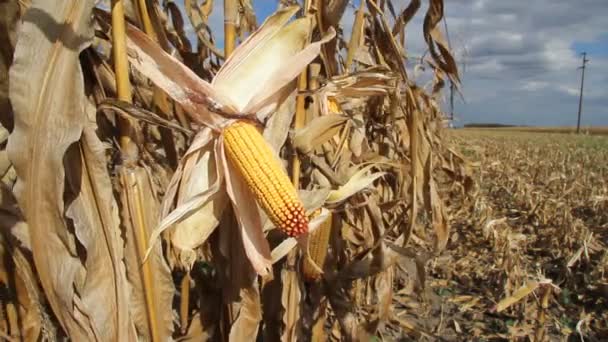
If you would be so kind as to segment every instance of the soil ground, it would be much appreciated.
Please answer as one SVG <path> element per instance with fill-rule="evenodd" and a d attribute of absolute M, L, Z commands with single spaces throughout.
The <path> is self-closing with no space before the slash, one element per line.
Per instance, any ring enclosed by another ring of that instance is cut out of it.
<path fill-rule="evenodd" d="M 449 204 L 452 218 L 452 236 L 446 250 L 427 264 L 426 290 L 416 294 L 403 291 L 396 293 L 395 300 L 402 319 L 417 327 L 422 340 L 471 341 L 501 340 L 532 341 L 608 341 L 608 186 L 608 136 L 597 136 L 516 131 L 505 129 L 461 129 L 447 131 L 454 146 L 469 162 L 477 186 L 469 194 Z M 513 299 L 514 304 L 503 310 L 496 310 L 499 302 L 506 299 Z M 458 198 L 463 189 L 453 189 L 450 198 Z M 521 298 L 512 297 L 527 290 L 533 290 Z"/>

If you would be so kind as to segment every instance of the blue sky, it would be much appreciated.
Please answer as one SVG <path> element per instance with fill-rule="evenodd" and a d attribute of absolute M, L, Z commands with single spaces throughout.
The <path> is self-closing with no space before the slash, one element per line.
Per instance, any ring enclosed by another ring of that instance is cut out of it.
<path fill-rule="evenodd" d="M 445 0 L 445 7 L 454 53 L 461 66 L 463 100 L 456 103 L 456 125 L 475 122 L 495 122 L 507 124 L 536 125 L 575 125 L 580 83 L 580 52 L 586 51 L 590 60 L 586 74 L 582 125 L 608 125 L 608 14 L 608 0 L 509 0 Z M 426 49 L 422 34 L 422 25 L 427 2 L 423 0 L 423 6 L 408 27 L 408 50 L 411 55 L 421 55 Z M 223 15 L 222 1 L 216 0 L 210 22 L 218 45 L 222 45 Z M 252 0 L 259 24 L 276 8 L 277 0 Z M 354 10 L 360 1 L 352 1 L 341 23 L 347 36 L 352 27 Z M 393 0 L 399 12 L 409 1 Z"/>
<path fill-rule="evenodd" d="M 572 45 L 572 49 L 580 53 L 585 52 L 591 55 L 602 57 L 608 56 L 608 31 L 593 40 L 588 42 L 582 41 L 575 41 Z"/>

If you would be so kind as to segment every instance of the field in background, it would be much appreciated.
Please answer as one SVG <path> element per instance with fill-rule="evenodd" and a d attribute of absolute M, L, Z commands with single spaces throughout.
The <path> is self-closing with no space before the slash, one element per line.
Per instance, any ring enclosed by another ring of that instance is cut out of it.
<path fill-rule="evenodd" d="M 501 129 L 458 129 L 447 131 L 455 147 L 468 161 L 477 186 L 462 202 L 449 203 L 453 222 L 453 234 L 446 251 L 431 264 L 430 275 L 427 281 L 430 286 L 428 307 L 419 308 L 422 313 L 416 314 L 407 300 L 400 299 L 408 309 L 410 319 L 447 340 L 469 339 L 474 336 L 483 340 L 534 337 L 538 340 L 563 340 L 566 336 L 573 340 L 608 340 L 608 256 L 608 137 L 565 134 L 542 134 Z"/>
<path fill-rule="evenodd" d="M 513 126 L 511 127 L 470 127 L 462 128 L 462 130 L 480 130 L 485 131 L 508 132 L 519 132 L 542 133 L 576 133 L 576 127 L 569 127 L 565 126 L 557 127 L 527 127 Z M 580 131 L 584 134 L 591 135 L 608 135 L 608 126 L 597 126 L 595 127 L 581 127 Z"/>

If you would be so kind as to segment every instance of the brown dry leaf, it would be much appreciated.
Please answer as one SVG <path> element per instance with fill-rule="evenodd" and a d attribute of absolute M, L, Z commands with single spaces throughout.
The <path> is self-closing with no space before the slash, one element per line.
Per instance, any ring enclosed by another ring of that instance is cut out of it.
<path fill-rule="evenodd" d="M 343 128 L 349 117 L 334 114 L 329 115 L 319 116 L 311 121 L 303 128 L 296 131 L 293 140 L 294 147 L 295 147 L 302 153 L 307 154 L 332 138 Z"/>
<path fill-rule="evenodd" d="M 436 236 L 436 241 L 435 246 L 436 250 L 441 250 L 445 248 L 449 238 L 449 229 L 447 213 L 443 201 L 439 196 L 435 182 L 430 174 L 428 174 L 428 189 L 429 195 L 427 205 L 427 210 L 431 212 L 432 218 L 432 224 L 434 228 Z"/>
<path fill-rule="evenodd" d="M 13 179 L 10 179 L 10 173 L 14 172 L 14 170 L 11 162 L 9 159 L 8 154 L 5 148 L 1 148 L 0 151 L 0 179 L 2 179 L 2 183 L 12 188 L 13 183 Z M 6 146 L 8 140 L 9 134 L 8 130 L 0 124 L 0 146 Z M 9 178 L 5 179 L 6 176 L 9 176 Z M 12 109 L 10 114 L 12 115 Z M 11 120 L 12 122 L 12 116 Z"/>
<path fill-rule="evenodd" d="M 0 125 L 11 131 L 13 126 L 12 109 L 9 100 L 9 68 L 12 62 L 14 49 L 16 41 L 16 30 L 19 22 L 20 10 L 19 1 L 15 0 L 0 2 L 0 13 L 4 14 L 0 18 L 0 33 L 3 38 L 0 47 Z"/>
<path fill-rule="evenodd" d="M 264 138 L 272 148 L 274 151 L 279 152 L 287 139 L 291 126 L 295 112 L 296 101 L 295 90 L 294 92 L 288 95 L 286 99 L 282 102 L 275 113 L 270 116 L 265 126 L 263 134 Z"/>
<path fill-rule="evenodd" d="M 228 201 L 228 197 L 225 191 L 215 191 L 198 206 L 194 207 L 190 215 L 183 215 L 180 221 L 171 228 L 168 233 L 173 247 L 177 248 L 178 259 L 181 266 L 190 269 L 196 258 L 195 249 L 202 245 L 218 225 Z M 181 179 L 177 201 L 178 208 L 199 195 L 202 189 L 212 189 L 216 182 L 223 182 L 218 169 L 219 165 L 216 165 L 216 155 L 215 148 L 211 142 L 195 151 L 188 153 L 184 160 L 183 174 L 176 172 L 173 179 Z M 173 202 L 173 197 L 165 197 L 164 202 L 168 204 Z M 164 229 L 162 225 L 156 229 Z"/>
<path fill-rule="evenodd" d="M 407 25 L 414 16 L 419 9 L 421 5 L 421 0 L 411 0 L 409 4 L 402 12 L 399 16 L 393 27 L 392 34 L 396 36 L 405 29 Z"/>
<path fill-rule="evenodd" d="M 35 273 L 32 267 L 31 259 L 26 258 L 24 251 L 30 251 L 30 244 L 27 225 L 23 219 L 12 194 L 4 185 L 0 183 L 0 231 L 0 253 L 5 261 L 11 260 L 11 265 L 5 264 L 0 273 L 3 283 L 8 287 L 14 282 L 16 297 L 15 303 L 18 304 L 18 318 L 20 322 L 20 331 L 10 331 L 13 336 L 19 336 L 27 340 L 38 340 L 43 330 L 48 329 L 47 337 L 54 337 L 54 329 L 45 322 L 44 316 L 48 314 L 43 305 L 44 298 L 36 280 Z M 8 279 L 10 269 L 15 273 L 9 276 L 14 279 Z M 10 253 L 10 258 L 5 253 Z"/>
<path fill-rule="evenodd" d="M 90 165 L 82 166 L 80 158 L 64 160 L 64 156 L 69 147 L 79 140 L 88 119 L 79 54 L 89 43 L 93 33 L 90 19 L 93 1 L 51 3 L 44 1 L 34 1 L 24 16 L 10 76 L 11 82 L 10 95 L 15 113 L 15 128 L 10 137 L 7 149 L 19 177 L 15 193 L 29 226 L 33 256 L 40 280 L 53 310 L 64 330 L 75 340 L 131 339 L 133 331 L 128 317 L 123 287 L 119 288 L 123 278 L 115 251 L 120 245 L 116 235 L 109 232 L 113 229 L 109 189 L 86 193 L 80 191 L 70 194 L 72 202 L 64 203 L 64 187 L 81 187 L 78 171 L 86 172 L 95 179 L 82 179 L 89 188 L 103 176 Z M 107 238 L 96 246 L 90 245 L 90 239 L 98 239 L 97 233 Z M 88 218 L 104 224 L 89 226 Z M 86 257 L 78 253 L 77 246 L 87 252 Z M 74 221 L 63 219 L 65 210 Z M 77 236 L 69 233 L 73 223 Z M 99 306 L 100 297 L 108 304 Z M 65 166 L 76 167 L 66 173 Z M 88 269 L 105 265 L 100 269 Z M 66 176 L 69 183 L 63 183 Z"/>
<path fill-rule="evenodd" d="M 229 341 L 239 342 L 244 341 L 253 341 L 257 338 L 259 324 L 262 319 L 262 305 L 261 307 L 259 288 L 256 280 L 250 287 L 241 290 L 240 295 L 242 303 L 238 314 L 235 321 L 232 325 L 230 329 Z"/>
<path fill-rule="evenodd" d="M 511 295 L 503 299 L 498 303 L 494 309 L 496 312 L 500 312 L 523 299 L 525 297 L 534 291 L 539 287 L 540 283 L 536 281 L 530 281 L 523 286 L 518 289 Z"/>
<path fill-rule="evenodd" d="M 336 27 L 340 21 L 345 11 L 348 4 L 348 0 L 331 0 L 322 2 L 322 8 L 323 28 Z"/>
<path fill-rule="evenodd" d="M 224 213 L 218 229 L 219 241 L 211 248 L 214 248 L 214 259 L 217 264 L 218 273 L 223 300 L 226 303 L 231 304 L 237 302 L 242 290 L 251 286 L 257 276 L 256 272 L 249 262 L 244 262 L 247 258 L 246 252 L 242 243 L 241 230 L 234 214 L 233 210 L 230 206 Z"/>
<path fill-rule="evenodd" d="M 133 169 L 123 169 L 120 174 L 121 192 L 121 218 L 126 242 L 125 259 L 128 280 L 130 285 L 130 311 L 139 336 L 150 339 L 152 324 L 160 338 L 165 339 L 171 336 L 173 329 L 173 318 L 172 311 L 166 309 L 171 307 L 174 294 L 174 286 L 169 268 L 162 254 L 160 241 L 153 240 L 154 244 L 148 248 L 149 257 L 142 263 L 152 229 L 158 223 L 158 203 L 153 193 L 148 174 L 144 168 L 137 167 Z M 144 208 L 145 212 L 138 212 L 136 208 Z"/>
<path fill-rule="evenodd" d="M 192 26 L 200 42 L 217 56 L 223 59 L 224 53 L 213 44 L 210 38 L 210 33 L 206 30 L 208 29 L 207 22 L 213 8 L 214 0 L 209 0 L 205 1 L 204 5 L 200 7 L 198 5 L 199 0 L 184 0 L 184 6 L 186 13 L 190 20 Z"/>
<path fill-rule="evenodd" d="M 430 53 L 434 61 L 444 73 L 445 72 L 456 85 L 459 83 L 458 69 L 455 61 L 445 41 L 438 25 L 444 16 L 443 9 L 444 7 L 443 0 L 431 0 L 424 21 L 423 31 L 425 40 L 429 48 Z M 438 48 L 440 52 L 436 52 Z"/>
<path fill-rule="evenodd" d="M 184 20 L 178 6 L 173 2 L 167 2 L 166 7 L 171 16 L 172 21 L 172 25 L 176 32 L 179 39 L 179 44 L 178 46 L 179 50 L 185 50 L 189 52 L 192 48 L 189 39 L 188 39 L 184 25 Z"/>
<path fill-rule="evenodd" d="M 212 340 L 213 335 L 208 333 L 203 326 L 203 324 L 201 321 L 200 313 L 196 313 L 192 318 L 192 320 L 185 335 L 180 337 L 175 340 L 178 342 L 190 342 L 207 341 Z"/>
<path fill-rule="evenodd" d="M 163 90 L 174 100 L 180 104 L 187 110 L 194 121 L 214 128 L 220 126 L 223 121 L 222 117 L 215 113 L 210 112 L 209 108 L 231 114 L 236 114 L 236 110 L 226 98 L 207 82 L 201 79 L 191 70 L 174 57 L 166 53 L 152 40 L 148 36 L 131 25 L 127 25 L 128 47 L 133 50 L 129 52 L 129 60 L 132 66 L 144 75 L 152 80 L 154 84 Z M 101 19 L 108 21 L 107 14 L 100 11 L 95 11 Z"/>
<path fill-rule="evenodd" d="M 76 236 L 87 252 L 84 265 L 87 272 L 85 281 L 78 288 L 83 307 L 96 323 L 102 341 L 115 337 L 124 340 L 135 340 L 135 329 L 130 318 L 128 302 L 129 294 L 123 254 L 123 241 L 120 235 L 118 208 L 113 196 L 111 182 L 105 166 L 105 148 L 95 134 L 94 127 L 85 127 L 78 148 L 68 149 L 65 158 L 67 184 L 66 191 L 72 201 L 66 209 L 66 216 L 72 220 Z M 89 105 L 88 112 L 94 116 L 95 110 Z M 105 306 L 98 305 L 100 298 L 104 298 Z M 116 325 L 117 332 L 113 335 L 112 325 Z"/>
<path fill-rule="evenodd" d="M 343 201 L 366 188 L 370 186 L 377 179 L 383 176 L 386 172 L 379 172 L 367 173 L 373 168 L 378 166 L 374 164 L 370 164 L 358 170 L 350 177 L 346 183 L 337 189 L 330 192 L 326 200 L 326 203 L 333 204 Z"/>
<path fill-rule="evenodd" d="M 300 308 L 302 296 L 300 288 L 301 284 L 298 276 L 295 270 L 295 254 L 292 252 L 288 257 L 287 263 L 292 266 L 284 268 L 281 272 L 281 278 L 282 288 L 281 301 L 284 311 L 282 319 L 283 320 L 284 328 L 281 340 L 285 342 L 297 340 L 299 333 L 298 329 L 300 328 Z"/>
<path fill-rule="evenodd" d="M 252 0 L 238 0 L 239 4 L 239 13 L 237 25 L 238 34 L 241 39 L 248 33 L 254 32 L 257 28 L 257 21 L 254 8 L 253 7 Z"/>

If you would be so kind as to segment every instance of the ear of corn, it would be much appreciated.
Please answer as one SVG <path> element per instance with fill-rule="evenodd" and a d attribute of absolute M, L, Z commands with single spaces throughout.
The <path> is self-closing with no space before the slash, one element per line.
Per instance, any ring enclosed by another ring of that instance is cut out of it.
<path fill-rule="evenodd" d="M 275 226 L 290 236 L 297 236 L 308 231 L 308 222 L 303 205 L 299 199 L 296 190 L 276 159 L 263 137 L 253 125 L 243 121 L 238 121 L 224 129 L 224 144 L 227 156 L 245 180 L 261 207 L 266 213 Z M 248 202 L 241 205 L 250 205 Z"/>
<path fill-rule="evenodd" d="M 315 280 L 319 279 L 321 275 L 318 270 L 320 267 L 322 270 L 326 258 L 329 242 L 332 224 L 332 215 L 330 214 L 324 222 L 315 231 L 310 234 L 309 240 L 308 251 L 310 255 L 310 258 L 304 258 L 302 270 L 304 276 L 306 280 Z M 315 263 L 317 267 L 311 264 L 311 261 Z"/>

